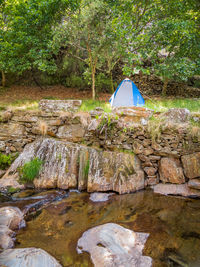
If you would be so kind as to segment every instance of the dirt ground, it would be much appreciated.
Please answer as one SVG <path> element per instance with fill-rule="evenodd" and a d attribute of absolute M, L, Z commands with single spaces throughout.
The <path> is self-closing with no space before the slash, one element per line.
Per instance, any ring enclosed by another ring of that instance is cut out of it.
<path fill-rule="evenodd" d="M 26 86 L 16 86 L 14 85 L 8 88 L 4 89 L 0 89 L 0 103 L 5 105 L 6 104 L 12 103 L 19 100 L 25 101 L 29 100 L 32 101 L 36 101 L 44 98 L 55 99 L 91 99 L 92 95 L 90 90 L 81 91 L 73 88 L 67 88 L 61 85 L 44 87 L 42 90 L 41 88 L 34 86 L 30 87 Z M 97 100 L 108 101 L 111 95 L 112 94 L 102 93 L 98 95 Z"/>

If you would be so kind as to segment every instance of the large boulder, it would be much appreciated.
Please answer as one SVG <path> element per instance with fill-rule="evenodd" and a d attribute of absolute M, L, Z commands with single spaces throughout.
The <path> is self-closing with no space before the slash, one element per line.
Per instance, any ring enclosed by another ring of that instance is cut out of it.
<path fill-rule="evenodd" d="M 55 258 L 54 258 L 46 252 L 44 250 L 36 248 L 24 248 L 20 249 L 8 249 L 1 253 L 0 256 L 0 266 L 15 267 L 61 267 L 61 265 L 57 262 Z"/>
<path fill-rule="evenodd" d="M 187 178 L 191 179 L 195 178 L 200 177 L 200 152 L 196 153 L 195 153 L 187 155 L 182 156 L 181 158 L 184 170 L 184 172 Z"/>
<path fill-rule="evenodd" d="M 136 155 L 125 153 L 117 153 L 105 151 L 101 151 L 93 150 L 90 154 L 88 179 L 87 188 L 88 192 L 101 191 L 115 191 L 121 193 L 119 194 L 134 192 L 144 188 L 144 172 L 141 168 L 140 161 Z"/>
<path fill-rule="evenodd" d="M 162 184 L 160 183 L 154 186 L 153 187 L 154 193 L 157 193 L 165 195 L 178 195 L 186 197 L 200 197 L 200 191 L 198 190 L 192 189 L 188 187 L 188 184 Z"/>
<path fill-rule="evenodd" d="M 108 223 L 103 225 L 95 227 L 86 231 L 78 241 L 77 250 L 80 254 L 84 251 L 89 252 L 93 263 L 97 267 L 101 266 L 112 267 L 116 266 L 137 267 L 147 267 L 152 266 L 152 260 L 150 257 L 142 255 L 142 251 L 149 234 L 143 233 L 137 233 L 123 227 L 119 225 L 112 223 Z"/>
<path fill-rule="evenodd" d="M 80 190 L 88 190 L 89 192 L 100 191 L 115 191 L 121 193 L 127 193 L 136 191 L 144 188 L 144 172 L 141 168 L 139 159 L 133 154 L 102 151 L 80 145 L 55 140 L 55 139 L 41 138 L 26 146 L 24 150 L 20 155 L 13 163 L 2 179 L 7 179 L 11 174 L 13 175 L 17 174 L 18 168 L 35 157 L 40 158 L 43 162 L 42 169 L 40 170 L 39 177 L 33 181 L 36 188 L 55 188 L 57 187 L 62 189 L 77 188 Z"/>
<path fill-rule="evenodd" d="M 160 180 L 164 182 L 165 183 L 169 182 L 170 183 L 180 184 L 185 183 L 185 178 L 183 172 L 183 168 L 182 170 L 181 164 L 179 159 L 165 157 L 160 160 L 159 167 Z"/>

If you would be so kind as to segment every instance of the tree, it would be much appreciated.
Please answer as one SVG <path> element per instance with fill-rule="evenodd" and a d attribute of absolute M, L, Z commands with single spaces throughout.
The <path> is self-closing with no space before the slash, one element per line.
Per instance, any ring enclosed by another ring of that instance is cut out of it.
<path fill-rule="evenodd" d="M 187 78 L 200 71 L 199 62 L 200 45 L 199 38 L 199 28 L 200 16 L 198 11 L 199 7 L 198 1 L 180 0 L 165 0 L 147 1 L 139 0 L 135 2 L 119 0 L 116 4 L 115 10 L 118 10 L 118 14 L 114 24 L 115 29 L 125 42 L 124 58 L 126 63 L 124 67 L 124 73 L 130 75 L 140 70 L 147 74 L 154 73 L 162 77 L 164 83 L 163 90 L 163 94 L 166 94 L 167 83 L 171 79 L 187 80 Z M 148 68 L 145 64 L 146 61 L 150 62 Z M 129 9 L 129 13 L 124 11 Z"/>
<path fill-rule="evenodd" d="M 56 71 L 56 67 L 52 53 L 52 49 L 49 41 L 52 39 L 52 29 L 57 23 L 61 21 L 63 12 L 68 8 L 76 9 L 77 5 L 77 1 L 59 0 L 28 0 L 30 1 L 22 0 L 6 0 L 1 6 L 1 14 L 0 19 L 1 23 L 0 36 L 0 65 L 2 72 L 2 80 L 5 81 L 5 72 L 12 72 L 20 74 L 27 70 L 31 70 L 34 76 L 34 70 L 37 69 L 51 73 Z"/>
<path fill-rule="evenodd" d="M 97 70 L 108 73 L 111 78 L 111 87 L 113 87 L 112 80 L 112 69 L 120 58 L 119 47 L 116 41 L 116 35 L 113 31 L 112 24 L 112 12 L 108 4 L 101 0 L 83 0 L 78 11 L 70 17 L 66 18 L 65 22 L 56 29 L 54 39 L 55 41 L 54 46 L 58 49 L 65 47 L 67 53 L 73 57 L 77 58 L 85 63 L 89 67 L 92 83 L 92 96 L 94 100 L 96 96 L 95 83 L 95 78 Z"/>

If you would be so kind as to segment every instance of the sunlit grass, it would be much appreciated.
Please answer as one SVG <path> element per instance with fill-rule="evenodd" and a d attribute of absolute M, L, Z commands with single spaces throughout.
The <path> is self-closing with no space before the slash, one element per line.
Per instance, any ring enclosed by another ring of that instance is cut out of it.
<path fill-rule="evenodd" d="M 111 111 L 112 110 L 110 105 L 109 102 L 95 100 L 95 101 L 90 99 L 88 100 L 84 100 L 83 99 L 82 104 L 80 108 L 81 111 L 89 111 L 93 110 L 97 107 L 98 107 L 102 108 L 105 112 L 110 113 Z"/>
<path fill-rule="evenodd" d="M 182 99 L 178 98 L 174 99 L 160 98 L 162 99 L 147 99 L 145 102 L 145 107 L 153 110 L 157 112 L 164 112 L 168 110 L 170 108 L 186 108 L 192 112 L 200 112 L 200 99 Z M 9 103 L 1 103 L 0 101 L 0 111 L 2 111 L 9 108 L 15 110 L 15 109 L 19 110 L 37 110 L 38 108 L 38 101 L 33 100 L 29 99 L 19 99 Z M 89 99 L 87 100 L 83 100 L 80 109 L 82 111 L 89 111 L 93 110 L 97 107 L 101 107 L 105 112 L 110 113 L 112 109 L 109 103 L 110 102 Z M 46 99 L 52 99 L 56 99 L 52 97 L 46 97 Z"/>
<path fill-rule="evenodd" d="M 151 99 L 153 100 L 146 100 L 145 103 L 145 107 L 152 109 L 155 111 L 160 112 L 164 112 L 166 111 L 170 108 L 187 108 L 189 111 L 194 112 L 200 112 L 200 99 L 161 99 L 157 100 Z"/>

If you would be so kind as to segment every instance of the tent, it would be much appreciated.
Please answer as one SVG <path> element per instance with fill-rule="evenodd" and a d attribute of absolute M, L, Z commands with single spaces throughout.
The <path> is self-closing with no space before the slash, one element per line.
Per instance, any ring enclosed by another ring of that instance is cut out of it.
<path fill-rule="evenodd" d="M 138 89 L 134 83 L 130 79 L 126 78 L 121 82 L 114 93 L 111 97 L 109 101 L 112 107 L 124 107 L 139 106 L 143 106 L 145 102 Z"/>

